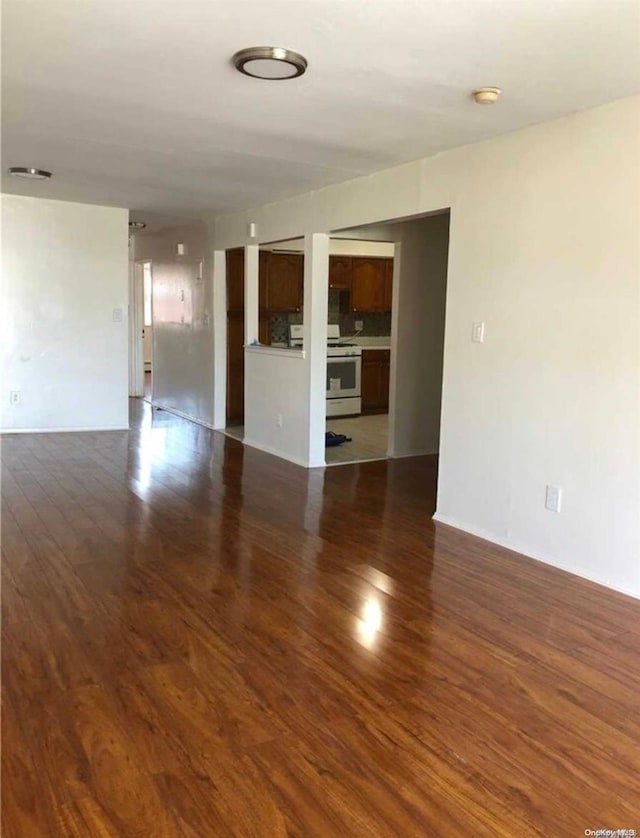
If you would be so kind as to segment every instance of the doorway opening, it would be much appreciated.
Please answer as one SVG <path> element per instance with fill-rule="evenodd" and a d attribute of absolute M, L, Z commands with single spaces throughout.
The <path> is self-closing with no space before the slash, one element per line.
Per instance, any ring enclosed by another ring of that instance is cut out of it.
<path fill-rule="evenodd" d="M 152 265 L 151 261 L 141 262 L 142 270 L 143 326 L 142 328 L 143 346 L 144 386 L 144 397 L 146 401 L 152 401 L 153 393 L 153 298 Z"/>
<path fill-rule="evenodd" d="M 349 440 L 326 450 L 325 460 L 328 466 L 391 458 L 428 455 L 438 462 L 449 228 L 449 210 L 426 216 L 336 231 L 331 234 L 329 273 L 329 320 L 339 318 L 341 334 L 360 351 L 360 403 L 357 415 L 345 409 L 344 416 L 332 411 L 331 376 L 327 374 L 327 431 L 346 436 Z"/>
<path fill-rule="evenodd" d="M 386 458 L 389 398 L 389 379 L 391 344 L 392 294 L 395 247 L 391 229 L 377 224 L 375 228 L 356 228 L 331 234 L 329 245 L 328 335 L 326 385 L 326 436 L 325 459 L 327 465 Z M 334 445 L 342 436 L 348 438 L 344 443 Z"/>
<path fill-rule="evenodd" d="M 131 262 L 130 271 L 129 296 L 129 394 L 133 397 L 141 397 L 148 401 L 152 401 L 153 386 L 152 379 L 153 357 L 153 304 L 152 281 L 152 264 L 150 260 Z"/>

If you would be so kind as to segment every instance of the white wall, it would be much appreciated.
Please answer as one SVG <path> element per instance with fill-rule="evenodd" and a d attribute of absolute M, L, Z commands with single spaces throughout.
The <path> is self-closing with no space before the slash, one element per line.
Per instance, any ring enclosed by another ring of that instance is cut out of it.
<path fill-rule="evenodd" d="M 246 304 L 245 323 L 253 322 L 245 350 L 245 443 L 285 458 L 304 466 L 325 465 L 326 372 L 329 242 L 328 236 L 322 233 L 305 236 L 303 332 L 304 351 L 265 347 L 250 347 L 251 335 L 257 335 L 258 291 L 258 262 L 252 259 L 252 268 L 245 274 L 245 303 L 252 297 L 252 314 Z M 249 250 L 256 256 L 256 248 L 249 248 L 245 257 L 245 266 L 251 264 Z"/>
<path fill-rule="evenodd" d="M 330 239 L 329 250 L 330 255 L 346 255 L 375 257 L 394 258 L 394 243 L 334 239 Z"/>
<path fill-rule="evenodd" d="M 438 504 L 437 518 L 640 597 L 640 96 L 618 102 L 246 212 L 214 219 L 216 248 L 244 245 L 248 221 L 257 223 L 262 240 L 275 240 L 451 208 L 451 217 Z M 546 483 L 562 486 L 565 495 L 561 514 L 543 509 Z M 486 343 L 470 342 L 472 321 L 486 321 Z"/>
<path fill-rule="evenodd" d="M 392 311 L 392 378 L 390 388 L 390 456 L 403 456 L 437 453 L 439 448 L 444 337 L 444 323 L 448 252 L 449 214 L 445 213 L 418 220 L 395 225 L 396 259 L 394 266 L 394 295 Z"/>
<path fill-rule="evenodd" d="M 308 464 L 309 388 L 308 362 L 301 353 L 272 350 L 265 348 L 245 349 L 245 415 L 244 440 L 246 444 L 291 460 L 301 465 Z"/>
<path fill-rule="evenodd" d="M 153 329 L 153 325 L 146 325 L 144 328 L 144 338 L 143 343 L 144 353 L 143 351 L 145 370 L 147 371 L 151 370 L 152 358 Z"/>
<path fill-rule="evenodd" d="M 3 358 L 1 423 L 3 431 L 112 429 L 128 427 L 128 210 L 10 195 L 2 195 L 3 274 L 2 291 L 2 338 Z M 22 403 L 14 407 L 9 406 L 9 392 L 20 390 Z M 114 323 L 114 310 L 119 310 L 121 320 Z"/>
<path fill-rule="evenodd" d="M 214 370 L 212 272 L 206 228 L 200 223 L 186 226 L 168 228 L 156 234 L 137 234 L 135 238 L 135 260 L 151 260 L 153 285 L 153 402 L 157 405 L 208 426 L 214 426 Z M 185 256 L 176 256 L 176 246 L 181 241 L 186 249 Z M 204 261 L 201 281 L 197 279 L 197 265 L 200 260 Z"/>

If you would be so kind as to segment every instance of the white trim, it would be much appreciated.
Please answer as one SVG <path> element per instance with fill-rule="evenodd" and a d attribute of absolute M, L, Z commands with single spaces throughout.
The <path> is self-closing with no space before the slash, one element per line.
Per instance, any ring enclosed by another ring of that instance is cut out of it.
<path fill-rule="evenodd" d="M 155 401 L 150 401 L 148 402 L 153 408 L 173 414 L 181 418 L 212 430 L 216 430 L 213 425 L 208 423 L 203 420 L 198 419 L 190 415 L 172 407 L 168 407 Z"/>
<path fill-rule="evenodd" d="M 245 353 L 260 355 L 266 355 L 282 357 L 297 360 L 304 360 L 306 355 L 304 350 L 292 349 L 276 347 L 272 347 L 265 345 L 251 345 L 244 347 Z"/>
<path fill-rule="evenodd" d="M 305 469 L 309 468 L 308 464 L 300 458 L 293 457 L 273 448 L 261 444 L 254 441 L 249 440 L 245 437 L 242 441 L 243 444 L 271 455 L 288 461 Z"/>
<path fill-rule="evenodd" d="M 390 459 L 397 459 L 414 457 L 421 456 L 436 456 L 439 454 L 439 450 L 434 451 L 423 449 L 417 449 L 412 451 L 404 453 L 393 453 L 389 452 L 386 456 Z"/>
<path fill-rule="evenodd" d="M 31 433 L 35 434 L 48 433 L 67 433 L 90 432 L 115 431 L 130 430 L 129 425 L 116 425 L 112 426 L 69 427 L 43 428 L 0 428 L 0 434 L 24 434 Z"/>
<path fill-rule="evenodd" d="M 307 387 L 305 395 L 299 394 L 306 402 L 304 408 L 306 440 L 305 445 L 308 466 L 315 467 L 325 464 L 325 444 L 326 418 L 328 410 L 326 395 L 329 280 L 329 236 L 325 233 L 306 233 L 304 239 L 303 304 L 303 347 L 307 353 L 306 383 Z M 356 361 L 356 373 L 360 372 L 360 357 Z"/>
<path fill-rule="evenodd" d="M 372 462 L 376 462 L 385 461 L 389 458 L 386 457 L 374 457 L 366 459 L 358 459 L 329 463 L 325 462 L 324 465 L 315 466 L 312 468 L 325 468 L 341 466 L 345 465 L 364 464 Z"/>
<path fill-rule="evenodd" d="M 144 355 L 144 340 L 142 334 L 144 322 L 143 271 L 142 267 L 143 261 L 130 261 L 129 285 L 129 397 L 144 397 L 144 374 L 145 370 Z"/>
<path fill-rule="evenodd" d="M 491 533 L 480 528 L 461 522 L 454 518 L 442 514 L 436 511 L 432 518 L 436 522 L 446 525 L 507 549 L 523 556 L 553 567 L 575 576 L 582 578 L 606 588 L 634 598 L 640 600 L 640 591 L 635 591 L 606 582 L 587 571 L 563 565 L 558 560 L 532 553 L 529 549 L 509 540 L 497 537 Z"/>
<path fill-rule="evenodd" d="M 255 341 L 259 340 L 259 248 L 257 244 L 246 246 L 244 250 L 244 337 L 245 345 L 250 345 Z"/>
<path fill-rule="evenodd" d="M 214 429 L 221 430 L 226 426 L 227 389 L 227 360 L 228 356 L 227 339 L 227 317 L 226 251 L 214 250 L 212 260 L 211 280 L 212 286 L 212 314 L 214 358 L 214 375 L 213 408 L 212 412 Z"/>

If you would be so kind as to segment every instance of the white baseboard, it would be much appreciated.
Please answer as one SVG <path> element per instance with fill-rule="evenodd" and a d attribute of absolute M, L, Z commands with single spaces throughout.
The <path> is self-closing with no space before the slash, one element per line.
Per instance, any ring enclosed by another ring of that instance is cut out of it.
<path fill-rule="evenodd" d="M 95 432 L 129 430 L 129 425 L 112 425 L 114 426 L 66 427 L 42 428 L 0 428 L 0 434 L 32 434 L 55 433 L 68 433 L 91 432 Z"/>
<path fill-rule="evenodd" d="M 212 430 L 215 430 L 214 426 L 202 420 L 196 418 L 186 413 L 174 408 L 168 407 L 155 401 L 150 402 L 153 408 L 175 415 L 181 418 Z"/>
<path fill-rule="evenodd" d="M 454 518 L 437 512 L 432 516 L 433 520 L 482 539 L 534 560 L 556 568 L 570 574 L 582 578 L 606 588 L 616 591 L 636 599 L 640 599 L 640 592 L 631 590 L 622 586 L 614 585 L 595 576 L 591 573 L 581 568 L 570 567 L 560 562 L 556 559 L 541 555 L 518 543 L 497 536 L 481 528 L 461 522 Z"/>
<path fill-rule="evenodd" d="M 388 458 L 393 459 L 407 458 L 421 456 L 431 456 L 438 455 L 438 450 L 434 451 L 423 449 L 418 449 L 407 452 L 400 453 L 390 452 L 387 454 Z"/>
<path fill-rule="evenodd" d="M 259 450 L 263 452 L 291 462 L 308 470 L 309 466 L 308 463 L 299 458 L 297 458 L 265 445 L 256 442 L 245 437 L 243 440 L 243 444 Z"/>
<path fill-rule="evenodd" d="M 384 462 L 389 458 L 385 457 L 366 459 L 358 459 L 342 461 L 320 464 L 316 466 L 312 466 L 312 468 L 329 468 L 347 465 L 365 465 L 376 462 Z"/>

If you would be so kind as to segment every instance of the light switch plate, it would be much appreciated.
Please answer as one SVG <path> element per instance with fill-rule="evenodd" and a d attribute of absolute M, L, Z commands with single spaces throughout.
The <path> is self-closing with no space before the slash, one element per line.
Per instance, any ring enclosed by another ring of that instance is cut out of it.
<path fill-rule="evenodd" d="M 472 342 L 482 343 L 484 342 L 485 330 L 485 325 L 484 321 L 473 322 L 472 335 Z"/>
<path fill-rule="evenodd" d="M 562 489 L 559 487 L 551 485 L 546 485 L 545 502 L 545 508 L 549 511 L 558 513 L 561 511 L 562 495 Z"/>

